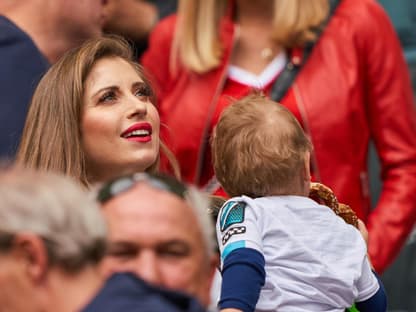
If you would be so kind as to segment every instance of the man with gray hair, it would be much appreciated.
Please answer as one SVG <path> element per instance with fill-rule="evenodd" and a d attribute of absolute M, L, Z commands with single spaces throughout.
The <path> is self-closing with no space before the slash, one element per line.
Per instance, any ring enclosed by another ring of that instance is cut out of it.
<path fill-rule="evenodd" d="M 165 175 L 145 173 L 137 173 L 132 175 L 122 177 L 108 183 L 101 187 L 98 193 L 98 199 L 102 204 L 102 210 L 108 223 L 109 231 L 109 243 L 108 252 L 103 262 L 103 270 L 108 274 L 115 272 L 126 271 L 131 272 L 150 283 L 194 296 L 207 308 L 210 303 L 210 293 L 213 279 L 219 259 L 216 249 L 214 226 L 208 211 L 210 204 L 208 197 L 194 187 L 183 184 L 174 178 Z"/>
<path fill-rule="evenodd" d="M 52 174 L 11 169 L 0 174 L 0 310 L 9 311 L 23 311 L 43 309 L 47 311 L 74 311 L 84 306 L 95 294 L 103 283 L 96 266 L 105 254 L 106 227 L 97 205 L 73 182 L 66 178 Z"/>
<path fill-rule="evenodd" d="M 106 251 L 106 227 L 104 219 L 95 201 L 79 186 L 68 178 L 50 173 L 10 169 L 0 173 L 0 311 L 42 311 L 46 312 L 59 311 L 105 312 L 110 311 L 203 311 L 201 307 L 187 297 L 155 288 L 138 279 L 134 275 L 125 273 L 112 275 L 106 282 L 100 273 L 98 266 Z"/>

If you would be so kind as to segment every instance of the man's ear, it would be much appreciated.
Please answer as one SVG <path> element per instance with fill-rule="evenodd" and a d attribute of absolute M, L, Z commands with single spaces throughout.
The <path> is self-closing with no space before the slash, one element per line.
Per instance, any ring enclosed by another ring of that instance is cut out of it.
<path fill-rule="evenodd" d="M 211 290 L 214 285 L 214 278 L 218 269 L 220 262 L 220 257 L 219 253 L 214 253 L 213 255 L 209 256 L 209 265 L 206 278 L 206 282 L 204 284 L 204 289 L 205 287 L 204 293 L 205 297 L 202 303 L 207 306 L 210 304 L 211 300 Z M 200 300 L 202 300 L 201 297 Z"/>
<path fill-rule="evenodd" d="M 219 267 L 220 263 L 220 256 L 219 252 L 215 252 L 210 258 L 210 272 L 211 282 L 214 277 L 216 271 Z"/>
<path fill-rule="evenodd" d="M 209 261 L 210 261 L 209 266 L 209 279 L 208 277 L 209 284 L 209 288 L 211 289 L 214 279 L 215 275 L 217 270 L 219 270 L 220 260 L 220 254 L 218 253 L 213 253 L 215 254 L 211 255 Z"/>
<path fill-rule="evenodd" d="M 28 233 L 20 233 L 16 235 L 13 243 L 14 249 L 19 257 L 23 262 L 25 266 L 26 271 L 29 277 L 32 281 L 39 282 L 45 278 L 47 271 L 48 261 L 48 257 L 46 247 L 42 238 L 34 234 Z"/>

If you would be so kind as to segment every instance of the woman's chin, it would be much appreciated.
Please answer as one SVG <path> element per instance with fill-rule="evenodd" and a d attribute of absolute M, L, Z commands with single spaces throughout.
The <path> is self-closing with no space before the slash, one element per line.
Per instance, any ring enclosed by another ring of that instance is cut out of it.
<path fill-rule="evenodd" d="M 137 158 L 132 161 L 129 166 L 126 167 L 126 171 L 131 171 L 128 173 L 137 172 L 144 172 L 150 170 L 156 163 L 158 158 L 158 154 L 150 154 L 145 156 L 143 155 L 142 154 L 139 160 Z"/>

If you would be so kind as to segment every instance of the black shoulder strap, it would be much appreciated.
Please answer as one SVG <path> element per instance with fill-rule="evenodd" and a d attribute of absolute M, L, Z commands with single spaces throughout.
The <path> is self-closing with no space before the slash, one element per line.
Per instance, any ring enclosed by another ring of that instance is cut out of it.
<path fill-rule="evenodd" d="M 306 62 L 312 51 L 321 34 L 332 16 L 337 6 L 341 0 L 329 0 L 330 4 L 330 10 L 327 18 L 323 24 L 316 32 L 317 36 L 316 40 L 307 44 L 304 49 L 303 54 L 303 58 L 299 63 L 295 64 L 290 61 L 288 62 L 283 70 L 279 75 L 272 87 L 271 94 L 271 98 L 275 101 L 280 101 L 286 93 L 290 87 L 303 66 Z"/>

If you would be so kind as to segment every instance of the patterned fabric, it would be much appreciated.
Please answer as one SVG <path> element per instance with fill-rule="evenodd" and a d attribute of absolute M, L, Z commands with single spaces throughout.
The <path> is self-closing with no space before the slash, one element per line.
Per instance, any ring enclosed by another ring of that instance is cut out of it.
<path fill-rule="evenodd" d="M 243 222 L 244 220 L 244 215 L 245 205 L 247 205 L 243 202 L 238 202 L 228 201 L 225 206 L 221 209 L 220 219 L 221 227 L 221 231 L 225 230 L 230 226 L 234 224 Z"/>

